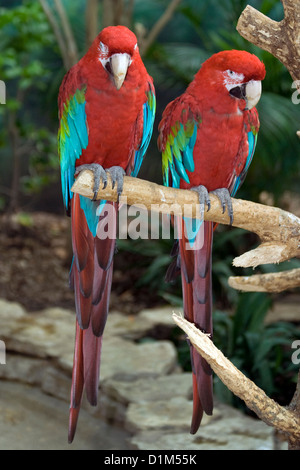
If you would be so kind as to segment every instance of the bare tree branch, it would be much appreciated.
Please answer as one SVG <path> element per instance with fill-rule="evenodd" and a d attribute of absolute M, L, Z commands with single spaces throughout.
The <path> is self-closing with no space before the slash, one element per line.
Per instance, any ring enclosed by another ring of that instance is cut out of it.
<path fill-rule="evenodd" d="M 234 217 L 233 225 L 255 233 L 259 236 L 261 243 L 257 248 L 234 259 L 233 265 L 241 267 L 255 267 L 262 264 L 282 262 L 300 255 L 300 219 L 294 215 L 281 209 L 247 201 L 232 198 Z M 147 209 L 169 214 L 182 215 L 189 209 L 189 216 L 195 218 L 202 218 L 196 192 L 171 188 L 136 178 L 124 177 L 124 187 L 120 201 L 128 204 L 137 206 L 141 205 Z M 92 199 L 93 195 L 93 174 L 89 171 L 83 171 L 78 178 L 71 190 Z M 209 212 L 204 212 L 204 219 L 224 224 L 229 224 L 229 218 L 227 213 L 223 214 L 218 198 L 211 194 L 211 208 Z M 117 191 L 109 183 L 104 191 L 100 189 L 97 198 L 106 200 L 117 201 Z"/>
<path fill-rule="evenodd" d="M 87 2 L 86 13 L 86 49 L 88 49 L 97 35 L 99 31 L 98 30 L 99 26 L 98 25 L 98 16 L 99 4 L 99 0 L 88 0 Z"/>
<path fill-rule="evenodd" d="M 198 329 L 196 326 L 174 313 L 173 318 L 174 322 L 184 331 L 201 356 L 206 360 L 214 371 L 222 381 L 232 392 L 246 403 L 247 407 L 256 413 L 258 417 L 268 425 L 285 434 L 288 438 L 290 448 L 298 448 L 300 445 L 300 418 L 295 408 L 288 409 L 281 406 L 273 400 L 268 397 L 265 393 L 243 374 L 225 357 L 221 351 L 217 349 L 209 337 Z"/>
<path fill-rule="evenodd" d="M 69 68 L 78 62 L 78 52 L 77 47 L 72 31 L 69 21 L 64 8 L 62 4 L 61 0 L 54 0 L 57 11 L 61 21 L 62 27 L 67 45 Z"/>
<path fill-rule="evenodd" d="M 68 52 L 64 38 L 60 28 L 59 24 L 56 19 L 46 0 L 39 0 L 42 7 L 49 22 L 51 26 L 57 41 L 62 57 L 65 69 L 68 70 L 70 67 L 69 57 Z"/>
<path fill-rule="evenodd" d="M 262 292 L 277 293 L 282 292 L 286 290 L 295 288 L 300 286 L 300 269 L 291 269 L 293 270 L 284 271 L 276 273 L 260 274 L 247 277 L 230 277 L 228 281 L 230 287 L 240 290 L 250 292 Z"/>
<path fill-rule="evenodd" d="M 172 0 L 169 4 L 163 15 L 162 15 L 154 25 L 148 35 L 139 47 L 141 55 L 144 55 L 156 39 L 160 33 L 171 19 L 175 12 L 181 1 L 182 0 Z"/>
<path fill-rule="evenodd" d="M 237 26 L 238 32 L 246 39 L 260 48 L 269 52 L 282 62 L 289 71 L 294 81 L 300 79 L 300 50 L 299 46 L 300 24 L 300 0 L 281 0 L 284 8 L 285 18 L 279 22 L 272 20 L 249 5 L 245 8 L 240 17 Z"/>

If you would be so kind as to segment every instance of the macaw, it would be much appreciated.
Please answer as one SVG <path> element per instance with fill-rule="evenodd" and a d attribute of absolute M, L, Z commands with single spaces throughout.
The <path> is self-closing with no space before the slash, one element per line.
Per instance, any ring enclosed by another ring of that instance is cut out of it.
<path fill-rule="evenodd" d="M 136 36 L 124 25 L 104 28 L 96 38 L 87 52 L 76 65 L 71 68 L 65 76 L 60 87 L 58 100 L 59 116 L 58 147 L 60 161 L 62 190 L 64 205 L 71 219 L 73 259 L 70 271 L 70 284 L 74 291 L 76 311 L 76 331 L 70 405 L 68 441 L 72 443 L 75 433 L 83 392 L 85 388 L 88 401 L 93 405 L 97 404 L 102 338 L 108 312 L 112 281 L 113 259 L 116 243 L 117 217 L 118 203 L 95 200 L 100 186 L 107 186 L 107 175 L 110 175 L 113 186 L 117 186 L 118 195 L 122 193 L 124 175 L 137 176 L 152 135 L 156 106 L 155 91 L 152 78 L 148 74 L 140 56 Z M 94 198 L 91 200 L 70 191 L 77 175 L 86 168 L 94 173 Z"/>
<path fill-rule="evenodd" d="M 198 192 L 200 209 L 203 213 L 205 205 L 210 209 L 210 193 L 216 194 L 221 203 L 224 213 L 227 207 L 231 224 L 233 220 L 231 197 L 235 195 L 245 178 L 255 150 L 259 126 L 259 117 L 255 107 L 261 96 L 261 83 L 265 76 L 265 65 L 255 56 L 245 51 L 232 50 L 216 53 L 204 62 L 185 92 L 167 105 L 163 113 L 159 128 L 158 146 L 162 154 L 163 185 L 184 189 L 189 189 Z M 166 273 L 166 280 L 170 281 L 181 272 L 184 314 L 185 318 L 212 337 L 212 295 L 211 260 L 213 233 L 216 224 L 187 216 L 174 217 L 174 227 L 177 237 L 172 252 L 174 259 Z M 213 411 L 213 399 L 212 372 L 208 364 L 190 344 L 193 384 L 193 408 L 190 433 L 197 433 L 204 412 L 210 416 Z"/>

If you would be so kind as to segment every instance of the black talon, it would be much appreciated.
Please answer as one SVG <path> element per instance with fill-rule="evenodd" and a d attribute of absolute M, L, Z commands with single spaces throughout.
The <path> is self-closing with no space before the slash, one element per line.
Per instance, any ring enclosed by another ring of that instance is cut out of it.
<path fill-rule="evenodd" d="M 220 188 L 213 191 L 211 191 L 211 193 L 216 195 L 218 198 L 222 206 L 223 211 L 223 215 L 225 213 L 226 209 L 227 208 L 230 220 L 230 225 L 232 225 L 233 221 L 233 210 L 232 203 L 229 191 L 227 188 Z"/>

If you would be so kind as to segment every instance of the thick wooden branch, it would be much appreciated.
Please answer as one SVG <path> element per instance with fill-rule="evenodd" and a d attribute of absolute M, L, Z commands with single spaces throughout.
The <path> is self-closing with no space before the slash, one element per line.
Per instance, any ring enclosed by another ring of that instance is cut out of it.
<path fill-rule="evenodd" d="M 233 288 L 249 292 L 270 292 L 277 293 L 282 292 L 289 289 L 295 288 L 300 286 L 300 269 L 291 269 L 293 270 L 284 271 L 276 273 L 261 274 L 244 277 L 230 277 L 228 281 L 229 285 Z"/>
<path fill-rule="evenodd" d="M 240 17 L 237 26 L 238 32 L 246 39 L 260 48 L 269 52 L 281 61 L 289 71 L 294 80 L 299 80 L 300 76 L 300 0 L 282 0 L 285 16 L 283 20 L 278 22 L 272 20 L 249 5 L 245 8 Z"/>
<path fill-rule="evenodd" d="M 233 225 L 255 233 L 259 236 L 261 243 L 257 248 L 234 259 L 233 264 L 240 267 L 255 267 L 262 264 L 277 263 L 288 260 L 294 257 L 300 256 L 300 219 L 292 214 L 281 209 L 238 199 L 232 199 L 234 215 Z M 141 206 L 145 209 L 167 214 L 182 215 L 197 218 L 202 218 L 197 194 L 192 191 L 170 188 L 136 178 L 124 177 L 124 187 L 120 201 L 129 205 Z M 78 177 L 73 186 L 72 191 L 92 199 L 93 195 L 93 174 L 89 171 L 84 171 Z M 211 210 L 204 212 L 204 219 L 223 224 L 229 224 L 229 218 L 227 213 L 223 214 L 218 198 L 211 194 Z M 99 189 L 97 199 L 117 201 L 117 189 L 113 189 L 110 180 L 105 190 Z"/>
<path fill-rule="evenodd" d="M 209 337 L 189 322 L 180 316 L 173 313 L 173 321 L 184 331 L 201 356 L 207 361 L 213 370 L 227 387 L 237 396 L 245 402 L 248 408 L 255 412 L 259 418 L 267 424 L 273 427 L 287 436 L 291 447 L 297 447 L 300 443 L 300 420 L 299 416 L 294 409 L 288 409 L 281 406 L 273 400 L 268 397 L 265 393 L 243 374 L 225 357 L 221 351 L 217 349 Z"/>

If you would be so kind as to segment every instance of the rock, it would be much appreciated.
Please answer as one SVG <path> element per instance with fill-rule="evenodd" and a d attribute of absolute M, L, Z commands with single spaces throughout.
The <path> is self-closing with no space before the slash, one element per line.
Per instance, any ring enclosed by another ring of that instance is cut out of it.
<path fill-rule="evenodd" d="M 29 314 L 17 304 L 0 300 L 0 311 L 1 339 L 5 342 L 7 350 L 38 357 L 43 358 L 51 357 L 60 358 L 67 354 L 73 354 L 74 342 L 75 316 L 66 310 L 58 308 L 50 308 L 38 313 Z"/>
<path fill-rule="evenodd" d="M 202 450 L 271 450 L 274 448 L 273 437 L 273 429 L 260 421 L 246 416 L 239 411 L 225 405 L 217 405 L 213 415 L 218 409 L 218 416 L 214 419 L 209 420 L 206 424 L 203 421 L 196 435 L 191 435 L 187 432 L 178 432 L 178 428 L 174 428 L 169 432 L 158 430 L 151 430 L 140 432 L 131 438 L 130 444 L 133 449 L 146 450 L 144 449 L 159 450 L 193 450 L 197 451 Z M 282 449 L 286 449 L 288 444 L 282 443 Z"/>
<path fill-rule="evenodd" d="M 95 418 L 82 409 L 80 413 L 79 421 L 75 438 L 72 444 L 68 444 L 67 439 L 69 406 L 63 401 L 46 395 L 37 388 L 19 383 L 2 381 L 1 385 L 0 406 L 0 450 L 124 450 L 128 449 L 127 441 L 130 436 L 127 432 Z"/>
<path fill-rule="evenodd" d="M 137 340 L 143 337 L 145 332 L 149 327 L 149 325 L 140 320 L 139 315 L 125 315 L 118 312 L 114 311 L 109 313 L 104 335 L 105 338 L 116 336 L 121 337 L 125 339 L 132 340 Z"/>
<path fill-rule="evenodd" d="M 102 361 L 100 371 L 100 377 L 103 381 L 109 378 L 116 378 L 124 380 L 134 380 L 140 377 L 144 377 L 166 375 L 173 371 L 177 365 L 177 354 L 174 345 L 168 341 L 155 341 L 136 344 L 116 337 L 110 337 L 103 340 Z"/>
<path fill-rule="evenodd" d="M 173 309 L 170 307 L 160 307 L 162 308 L 150 309 L 146 309 L 135 315 L 125 315 L 115 311 L 109 313 L 107 324 L 105 330 L 105 336 L 117 336 L 131 340 L 137 340 L 147 336 L 158 336 L 160 339 L 169 338 L 171 332 L 176 326 L 172 318 Z"/>
<path fill-rule="evenodd" d="M 8 353 L 6 356 L 6 365 L 0 365 L 0 378 L 7 380 L 16 380 L 21 381 L 26 384 L 39 385 L 41 384 L 45 373 L 45 369 L 48 367 L 47 361 L 37 358 L 14 355 Z"/>
<path fill-rule="evenodd" d="M 0 309 L 1 339 L 5 342 L 7 350 L 41 358 L 54 358 L 60 366 L 68 372 L 72 370 L 73 361 L 75 326 L 75 315 L 66 310 L 58 308 L 52 308 L 32 314 L 28 313 L 17 304 L 1 300 Z M 120 376 L 130 378 L 140 376 L 156 376 L 169 373 L 177 366 L 177 355 L 173 344 L 168 341 L 157 341 L 137 343 L 120 338 L 117 334 L 121 335 L 122 330 L 126 331 L 126 326 L 131 320 L 125 317 L 123 326 L 116 330 L 116 324 L 122 321 L 113 315 L 108 317 L 107 326 L 104 335 L 102 355 L 101 375 L 103 379 L 109 377 Z"/>
<path fill-rule="evenodd" d="M 20 306 L 10 302 L 0 301 L 0 310 L 1 339 L 4 340 L 7 350 L 42 359 L 51 358 L 64 370 L 71 374 L 73 362 L 75 323 L 75 315 L 63 309 L 53 308 L 32 314 L 28 313 Z M 168 374 L 177 366 L 177 355 L 174 345 L 168 341 L 156 341 L 137 343 L 115 336 L 109 333 L 112 329 L 111 322 L 115 323 L 115 317 L 108 318 L 108 333 L 104 335 L 101 366 L 101 376 L 103 380 L 107 378 L 120 377 L 128 379 L 135 379 L 139 377 L 156 376 Z M 5 374 L 19 374 L 20 368 L 14 358 L 11 363 L 12 367 L 7 366 Z M 25 369 L 30 367 L 28 361 L 23 363 Z M 22 372 L 20 378 L 25 377 Z"/>
<path fill-rule="evenodd" d="M 166 326 L 171 329 L 176 326 L 172 318 L 172 314 L 174 309 L 170 306 L 166 306 L 168 307 L 163 307 L 143 310 L 139 313 L 138 317 L 144 321 L 150 323 L 154 327 L 162 325 L 162 326 Z"/>
<path fill-rule="evenodd" d="M 187 432 L 189 432 L 193 406 L 192 401 L 182 397 L 173 397 L 168 400 L 137 403 L 133 403 L 129 404 L 126 415 L 126 419 L 125 426 L 127 430 L 134 433 L 155 430 L 171 430 L 169 431 L 180 430 Z M 203 418 L 204 424 L 212 419 L 216 419 L 217 411 L 212 418 L 206 415 Z"/>
<path fill-rule="evenodd" d="M 215 406 L 213 417 L 205 417 L 197 434 L 193 436 L 189 435 L 190 422 L 192 414 L 191 387 L 191 377 L 189 373 L 178 373 L 177 353 L 173 344 L 167 340 L 136 341 L 160 331 L 168 337 L 172 327 L 171 308 L 157 309 L 153 311 L 145 310 L 135 317 L 126 317 L 115 312 L 109 315 L 104 335 L 100 376 L 99 404 L 96 408 L 89 405 L 84 394 L 75 443 L 70 447 L 66 444 L 66 440 L 75 330 L 75 315 L 67 310 L 56 308 L 46 309 L 40 312 L 28 313 L 19 304 L 0 300 L 0 339 L 6 343 L 6 364 L 0 364 L 1 391 L 0 402 L 0 449 L 60 449 L 64 448 L 101 449 L 128 449 L 126 439 L 131 437 L 130 448 L 137 449 L 169 450 L 234 449 L 257 449 L 272 448 L 272 429 L 259 421 L 247 417 L 230 407 Z"/>
<path fill-rule="evenodd" d="M 71 383 L 71 374 L 67 374 L 63 371 L 53 366 L 48 366 L 43 375 L 41 383 L 41 390 L 47 394 L 63 400 L 68 403 L 70 399 Z"/>
<path fill-rule="evenodd" d="M 169 400 L 170 397 L 180 396 L 189 399 L 192 395 L 192 382 L 191 373 L 181 373 L 158 377 L 153 377 L 138 379 L 137 380 L 128 382 L 114 379 L 104 381 L 102 386 L 103 392 L 112 399 L 126 405 L 130 403 L 139 403 L 147 401 L 154 401 Z"/>
<path fill-rule="evenodd" d="M 270 324 L 275 323 L 281 321 L 288 322 L 292 322 L 299 323 L 300 314 L 299 301 L 298 295 L 294 301 L 286 302 L 274 302 L 274 304 L 268 313 L 265 319 L 265 324 Z"/>

